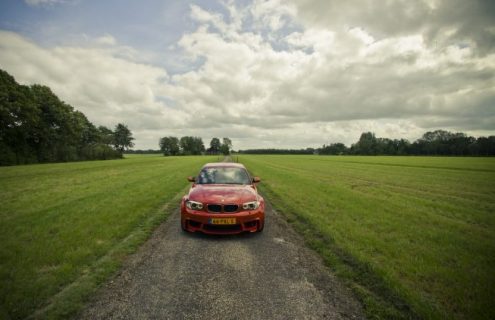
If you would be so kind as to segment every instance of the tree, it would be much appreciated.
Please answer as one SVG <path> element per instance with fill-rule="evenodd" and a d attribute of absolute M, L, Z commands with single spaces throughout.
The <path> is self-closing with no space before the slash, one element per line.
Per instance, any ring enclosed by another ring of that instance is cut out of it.
<path fill-rule="evenodd" d="M 199 137 L 185 136 L 180 139 L 179 143 L 181 150 L 182 154 L 187 155 L 198 155 L 202 154 L 205 150 L 205 148 L 202 139 Z"/>
<path fill-rule="evenodd" d="M 403 155 L 410 154 L 410 150 L 411 144 L 407 139 L 401 139 L 397 141 L 397 155 Z"/>
<path fill-rule="evenodd" d="M 100 131 L 87 119 L 85 115 L 59 99 L 48 87 L 36 84 L 31 86 L 20 85 L 6 72 L 0 69 L 0 165 L 4 165 L 47 162 L 118 158 L 122 155 L 103 141 Z"/>
<path fill-rule="evenodd" d="M 479 155 L 484 156 L 491 156 L 495 155 L 495 136 L 491 136 L 487 137 L 481 137 L 477 138 L 475 144 L 470 148 L 473 150 L 471 154 Z"/>
<path fill-rule="evenodd" d="M 214 154 L 218 154 L 220 150 L 221 146 L 221 144 L 220 139 L 215 137 L 214 139 L 213 137 L 210 143 L 209 153 Z"/>
<path fill-rule="evenodd" d="M 374 133 L 370 132 L 365 132 L 367 133 L 362 133 L 358 142 L 353 145 L 352 146 L 352 152 L 356 154 L 367 155 L 375 155 L 377 152 L 376 148 L 377 144 L 377 140 Z"/>
<path fill-rule="evenodd" d="M 134 139 L 131 132 L 126 125 L 120 123 L 115 127 L 114 134 L 114 147 L 122 153 L 125 152 L 123 151 L 134 146 L 134 143 L 132 142 Z"/>
<path fill-rule="evenodd" d="M 436 130 L 434 131 L 426 132 L 422 137 L 412 144 L 411 149 L 411 153 L 415 154 L 436 155 L 479 155 L 479 147 L 478 140 L 463 133 L 454 133 L 443 130 Z"/>
<path fill-rule="evenodd" d="M 37 107 L 32 93 L 29 87 L 20 85 L 15 80 L 11 75 L 0 69 L 0 165 L 38 162 L 34 151 L 35 137 L 33 133 L 39 125 L 40 115 L 40 111 Z"/>
<path fill-rule="evenodd" d="M 165 156 L 174 156 L 179 154 L 180 149 L 179 144 L 179 139 L 176 137 L 170 136 L 168 137 L 162 137 L 159 142 L 160 149 Z"/>
<path fill-rule="evenodd" d="M 98 131 L 101 143 L 109 145 L 113 145 L 114 141 L 114 132 L 110 129 L 107 127 L 103 126 L 99 126 L 98 129 Z"/>
<path fill-rule="evenodd" d="M 228 138 L 224 137 L 223 140 L 223 142 L 220 148 L 220 151 L 225 155 L 229 155 L 232 148 L 232 141 Z"/>
<path fill-rule="evenodd" d="M 348 152 L 348 148 L 342 143 L 334 143 L 327 146 L 324 145 L 319 151 L 320 154 L 333 155 L 340 155 L 345 154 Z"/>

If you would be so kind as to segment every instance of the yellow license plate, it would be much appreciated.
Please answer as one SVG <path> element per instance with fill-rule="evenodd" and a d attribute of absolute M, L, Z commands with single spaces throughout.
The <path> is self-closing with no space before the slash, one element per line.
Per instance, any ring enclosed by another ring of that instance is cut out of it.
<path fill-rule="evenodd" d="M 225 225 L 236 224 L 236 218 L 211 218 L 209 221 L 210 224 L 221 225 Z"/>

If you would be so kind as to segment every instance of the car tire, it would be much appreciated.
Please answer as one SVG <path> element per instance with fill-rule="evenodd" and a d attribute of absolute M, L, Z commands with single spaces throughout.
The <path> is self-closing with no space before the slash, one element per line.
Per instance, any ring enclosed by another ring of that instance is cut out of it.
<path fill-rule="evenodd" d="M 259 227 L 256 231 L 257 233 L 261 233 L 263 231 L 264 227 L 264 223 L 260 226 L 262 227 Z"/>

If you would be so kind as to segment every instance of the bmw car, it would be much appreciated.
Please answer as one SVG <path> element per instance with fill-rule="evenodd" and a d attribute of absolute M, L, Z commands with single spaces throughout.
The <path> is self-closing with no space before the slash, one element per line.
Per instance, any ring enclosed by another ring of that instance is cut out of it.
<path fill-rule="evenodd" d="M 183 197 L 181 203 L 181 226 L 184 231 L 191 232 L 200 232 L 208 234 L 233 234 L 245 232 L 261 232 L 264 227 L 264 199 L 258 194 L 256 184 L 261 180 L 257 177 L 251 177 L 247 170 L 242 164 L 221 162 L 222 163 L 209 163 L 203 166 L 197 177 L 187 177 L 192 184 L 188 194 Z"/>

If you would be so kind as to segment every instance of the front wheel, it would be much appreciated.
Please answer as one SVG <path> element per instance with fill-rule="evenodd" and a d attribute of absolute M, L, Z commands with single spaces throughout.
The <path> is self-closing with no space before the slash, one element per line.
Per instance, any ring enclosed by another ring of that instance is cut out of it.
<path fill-rule="evenodd" d="M 263 231 L 264 227 L 264 223 L 262 224 L 260 224 L 256 231 L 256 232 L 261 233 Z"/>

